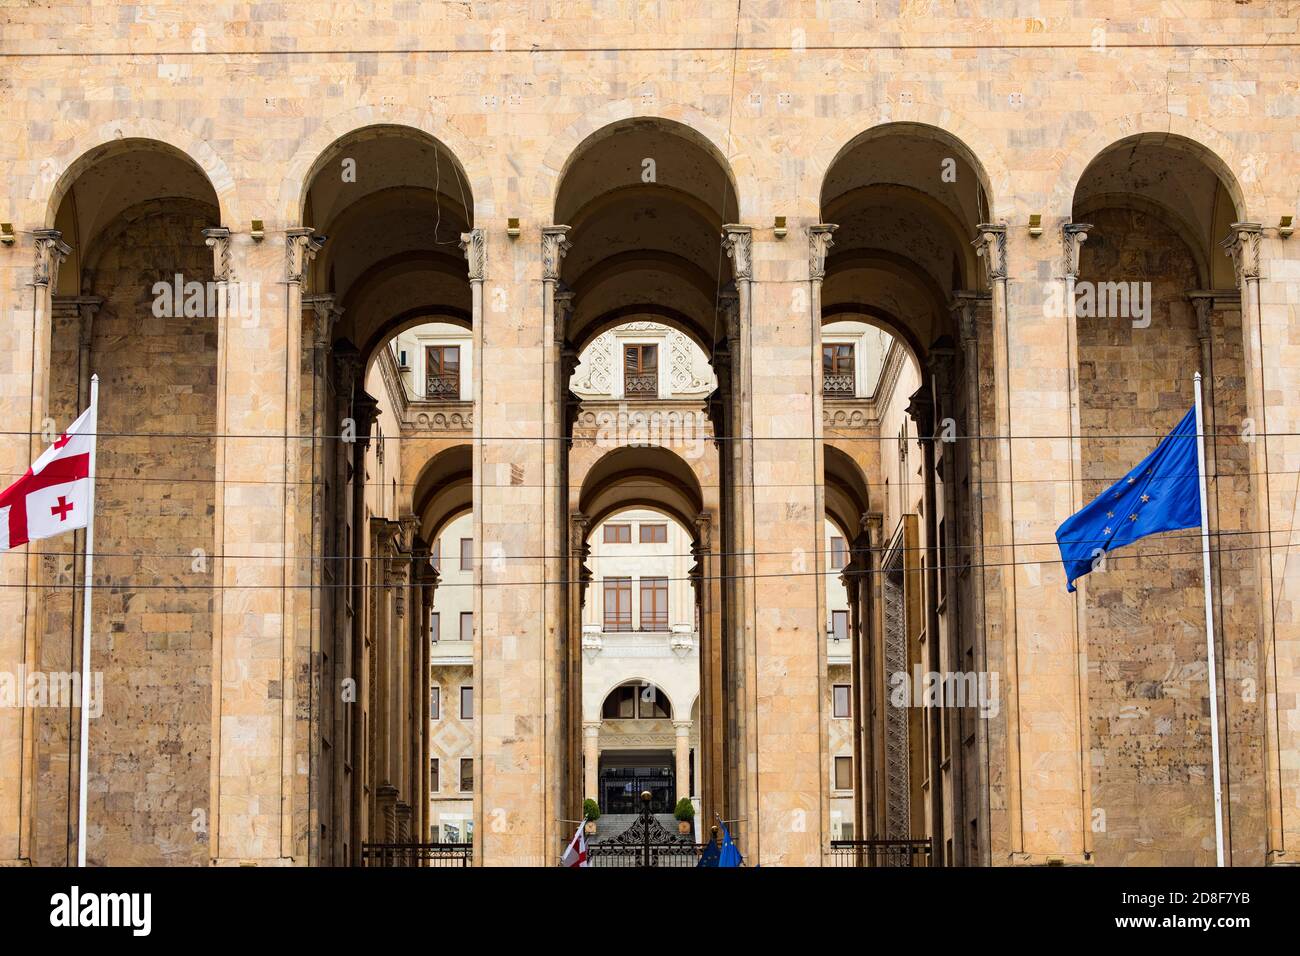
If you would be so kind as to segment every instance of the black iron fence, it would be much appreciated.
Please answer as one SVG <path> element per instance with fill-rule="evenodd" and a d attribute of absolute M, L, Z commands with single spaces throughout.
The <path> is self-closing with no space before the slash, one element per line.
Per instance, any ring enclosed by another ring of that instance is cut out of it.
<path fill-rule="evenodd" d="M 832 841 L 827 856 L 827 865 L 833 867 L 930 867 L 931 841 L 922 839 L 918 840 L 842 840 Z"/>
<path fill-rule="evenodd" d="M 468 867 L 472 865 L 472 843 L 402 843 L 394 844 L 366 843 L 362 848 L 363 865 L 367 867 Z"/>

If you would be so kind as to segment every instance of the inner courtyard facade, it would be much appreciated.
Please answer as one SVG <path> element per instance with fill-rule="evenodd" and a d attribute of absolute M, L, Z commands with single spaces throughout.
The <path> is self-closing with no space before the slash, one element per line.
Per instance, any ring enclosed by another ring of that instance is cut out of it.
<path fill-rule="evenodd" d="M 1214 864 L 1215 816 L 1199 535 L 1169 531 L 1114 554 L 1067 593 L 1055 528 L 1138 463 L 1193 405 L 1193 373 L 1204 376 L 1225 848 L 1232 866 L 1294 865 L 1300 833 L 1300 564 L 1294 511 L 1300 465 L 1300 253 L 1290 230 L 1300 204 L 1294 45 L 1244 42 L 1296 30 L 1294 3 L 1093 4 L 1095 20 L 1045 4 L 992 3 L 977 17 L 946 3 L 783 3 L 761 13 L 662 3 L 535 3 L 529 20 L 511 4 L 400 4 L 319 35 L 306 2 L 286 0 L 243 22 L 207 3 L 81 9 L 11 9 L 4 44 L 20 67 L 1 94 L 6 206 L 0 210 L 0 470 L 17 478 L 101 388 L 92 620 L 103 712 L 90 722 L 88 856 L 93 865 L 364 865 L 375 846 L 462 844 L 474 866 L 555 866 L 592 798 L 604 814 L 636 813 L 643 788 L 660 814 L 690 800 L 697 842 L 724 820 L 750 865 L 820 866 L 862 861 L 866 844 L 908 845 L 931 866 Z M 0 865 L 63 865 L 76 858 L 79 727 L 75 707 L 0 706 Z M 0 554 L 0 675 L 75 672 L 81 657 L 84 532 Z M 55 56 L 66 39 L 90 36 L 86 56 Z"/>

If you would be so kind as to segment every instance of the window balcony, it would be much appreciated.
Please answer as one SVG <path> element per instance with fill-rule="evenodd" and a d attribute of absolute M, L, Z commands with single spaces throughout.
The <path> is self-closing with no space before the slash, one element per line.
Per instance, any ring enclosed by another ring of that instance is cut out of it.
<path fill-rule="evenodd" d="M 460 385 L 458 377 L 431 375 L 426 378 L 424 397 L 424 401 L 458 401 L 460 396 Z"/>
<path fill-rule="evenodd" d="M 823 373 L 823 393 L 824 397 L 843 398 L 855 398 L 855 375 L 851 373 Z"/>
<path fill-rule="evenodd" d="M 624 395 L 629 398 L 657 398 L 658 374 L 626 374 L 624 381 Z"/>

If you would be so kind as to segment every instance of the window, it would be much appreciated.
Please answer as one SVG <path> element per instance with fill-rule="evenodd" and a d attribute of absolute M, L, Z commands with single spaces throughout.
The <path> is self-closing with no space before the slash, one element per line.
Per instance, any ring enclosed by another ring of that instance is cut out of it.
<path fill-rule="evenodd" d="M 639 527 L 639 539 L 640 543 L 666 543 L 667 539 L 667 524 L 641 524 Z"/>
<path fill-rule="evenodd" d="M 640 617 L 641 629 L 649 631 L 664 631 L 668 629 L 668 581 L 666 577 L 657 577 L 653 578 L 642 578 L 640 582 L 640 598 L 641 602 Z"/>
<path fill-rule="evenodd" d="M 832 611 L 832 636 L 834 640 L 841 641 L 847 639 L 848 617 L 848 612 L 841 610 Z"/>
<path fill-rule="evenodd" d="M 463 720 L 473 719 L 473 686 L 460 686 L 460 718 Z"/>
<path fill-rule="evenodd" d="M 852 767 L 852 756 L 836 756 L 834 760 L 834 790 L 853 790 Z"/>
<path fill-rule="evenodd" d="M 605 700 L 602 709 L 602 717 L 606 719 L 670 719 L 672 715 L 670 704 L 666 698 L 655 685 L 632 683 L 622 685 L 614 689 Z"/>
<path fill-rule="evenodd" d="M 432 686 L 430 693 L 430 716 L 431 720 L 439 720 L 441 716 L 440 686 Z"/>
<path fill-rule="evenodd" d="M 847 718 L 851 716 L 851 704 L 850 685 L 844 684 L 835 684 L 833 688 L 833 716 L 837 718 Z"/>
<path fill-rule="evenodd" d="M 853 398 L 855 394 L 854 349 L 851 344 L 829 344 L 823 346 L 823 395 Z"/>
<path fill-rule="evenodd" d="M 604 543 L 631 543 L 631 524 L 606 524 L 604 527 Z"/>
<path fill-rule="evenodd" d="M 628 631 L 632 630 L 631 587 L 631 578 L 627 577 L 605 578 L 603 585 L 604 609 L 604 630 L 609 631 Z"/>
<path fill-rule="evenodd" d="M 440 639 L 440 613 L 436 611 L 431 611 L 430 616 L 430 637 L 431 643 L 438 643 Z"/>
<path fill-rule="evenodd" d="M 438 758 L 431 758 L 430 763 L 430 786 L 431 792 L 436 793 L 440 791 L 439 762 Z"/>
<path fill-rule="evenodd" d="M 473 641 L 473 612 L 462 612 L 460 615 L 460 641 Z"/>
<path fill-rule="evenodd" d="M 429 399 L 459 399 L 460 391 L 460 346 L 426 346 L 426 380 L 425 397 Z"/>
<path fill-rule="evenodd" d="M 474 788 L 474 775 L 473 762 L 472 758 L 461 758 L 460 763 L 460 792 L 473 792 Z"/>
<path fill-rule="evenodd" d="M 464 571 L 471 570 L 473 566 L 473 538 L 462 538 L 460 541 L 460 570 Z"/>
<path fill-rule="evenodd" d="M 848 558 L 845 538 L 838 536 L 832 536 L 830 540 L 831 562 L 831 570 L 842 570 L 848 562 Z"/>
<path fill-rule="evenodd" d="M 652 344 L 626 345 L 624 351 L 625 360 L 624 373 L 624 394 L 628 397 L 640 397 L 653 398 L 657 397 L 658 372 L 657 367 L 657 346 Z"/>

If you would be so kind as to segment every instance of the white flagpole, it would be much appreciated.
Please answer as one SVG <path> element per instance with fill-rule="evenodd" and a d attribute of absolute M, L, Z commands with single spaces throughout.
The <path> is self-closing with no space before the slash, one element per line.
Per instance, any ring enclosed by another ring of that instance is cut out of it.
<path fill-rule="evenodd" d="M 90 445 L 88 468 L 89 492 L 83 584 L 83 628 L 81 678 L 78 830 L 77 867 L 86 867 L 88 780 L 88 748 L 91 672 L 91 624 L 93 569 L 96 457 L 98 434 L 98 397 L 99 383 L 98 374 L 93 374 L 90 386 L 90 405 L 95 411 L 92 420 L 95 434 Z"/>
<path fill-rule="evenodd" d="M 1207 653 L 1207 673 L 1208 677 L 1215 820 L 1216 866 L 1224 867 L 1223 819 L 1218 717 L 1214 621 L 1212 595 L 1205 456 L 1205 434 L 1202 406 L 1202 377 L 1199 371 L 1194 375 L 1197 436 L 1197 450 L 1201 522 L 1201 533 Z"/>

